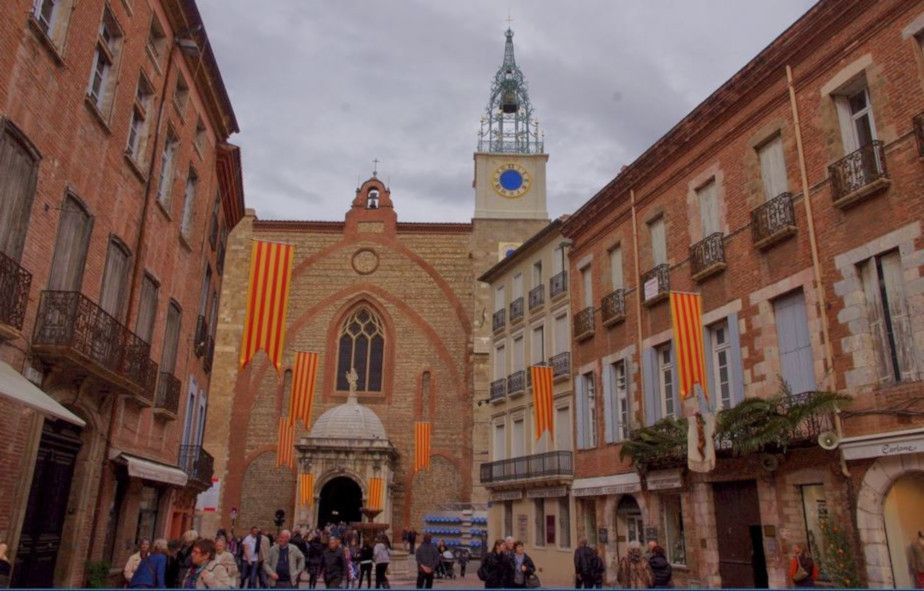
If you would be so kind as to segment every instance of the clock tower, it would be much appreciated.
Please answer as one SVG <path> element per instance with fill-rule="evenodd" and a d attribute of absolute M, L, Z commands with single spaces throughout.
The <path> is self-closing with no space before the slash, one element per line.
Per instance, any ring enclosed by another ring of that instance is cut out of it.
<path fill-rule="evenodd" d="M 525 77 L 514 60 L 513 31 L 507 28 L 504 59 L 494 78 L 489 102 L 481 123 L 477 150 L 474 156 L 475 219 L 494 219 L 547 220 L 545 171 L 548 155 L 544 152 L 543 139 L 530 102 Z"/>

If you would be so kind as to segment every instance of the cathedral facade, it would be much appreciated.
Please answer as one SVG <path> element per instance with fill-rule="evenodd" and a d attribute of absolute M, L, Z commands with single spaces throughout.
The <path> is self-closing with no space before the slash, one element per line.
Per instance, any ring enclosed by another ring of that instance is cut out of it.
<path fill-rule="evenodd" d="M 213 387 L 204 444 L 215 455 L 215 510 L 201 514 L 201 529 L 208 534 L 220 527 L 272 527 L 276 510 L 285 510 L 287 525 L 357 520 L 359 508 L 367 505 L 371 478 L 384 478 L 383 512 L 375 519 L 397 530 L 407 526 L 422 529 L 425 516 L 449 504 L 469 504 L 483 500 L 477 480 L 477 464 L 487 452 L 486 429 L 475 424 L 475 404 L 488 393 L 492 293 L 475 278 L 547 224 L 544 151 L 522 74 L 514 59 L 512 33 L 508 29 L 503 63 L 497 72 L 475 155 L 474 214 L 471 223 L 412 223 L 399 221 L 400 198 L 374 174 L 355 190 L 343 221 L 260 220 L 251 209 L 230 235 L 213 371 Z M 249 261 L 253 239 L 292 244 L 295 252 L 286 322 L 288 326 L 282 368 L 278 373 L 262 352 L 243 368 L 237 367 L 245 317 Z M 276 466 L 277 423 L 287 413 L 295 354 L 301 350 L 320 353 L 310 425 L 296 427 L 296 469 Z M 431 468 L 414 473 L 414 421 L 432 422 Z M 313 474 L 312 503 L 304 506 L 297 501 L 297 474 Z"/>

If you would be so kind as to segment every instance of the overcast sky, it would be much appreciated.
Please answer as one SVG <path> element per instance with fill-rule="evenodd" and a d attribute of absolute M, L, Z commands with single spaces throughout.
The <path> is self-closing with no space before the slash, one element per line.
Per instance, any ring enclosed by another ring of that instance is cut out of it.
<path fill-rule="evenodd" d="M 242 147 L 246 203 L 262 218 L 342 220 L 358 183 L 371 175 L 374 157 L 380 159 L 379 174 L 390 186 L 400 221 L 469 221 L 474 210 L 472 155 L 495 71 L 502 62 L 508 10 L 512 20 L 516 58 L 528 81 L 530 97 L 546 139 L 549 215 L 572 212 L 782 32 L 814 3 L 810 0 L 634 0 L 467 0 L 463 2 L 429 0 L 198 0 L 199 5 L 242 131 L 230 139 Z"/>

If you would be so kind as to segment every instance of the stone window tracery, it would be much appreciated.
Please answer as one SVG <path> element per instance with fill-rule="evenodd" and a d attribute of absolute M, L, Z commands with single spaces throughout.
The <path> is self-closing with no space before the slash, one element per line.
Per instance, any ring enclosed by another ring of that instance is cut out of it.
<path fill-rule="evenodd" d="M 346 376 L 352 366 L 358 375 L 357 392 L 379 392 L 382 388 L 382 375 L 384 355 L 384 328 L 380 319 L 368 308 L 364 306 L 352 313 L 344 323 L 340 333 L 338 344 L 337 390 L 346 391 L 350 389 Z"/>

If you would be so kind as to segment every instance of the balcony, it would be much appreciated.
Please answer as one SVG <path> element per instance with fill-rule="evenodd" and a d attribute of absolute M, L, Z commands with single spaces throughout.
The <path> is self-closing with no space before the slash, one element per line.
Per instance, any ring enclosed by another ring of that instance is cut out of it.
<path fill-rule="evenodd" d="M 32 276 L 13 259 L 0 252 L 0 342 L 13 339 L 18 337 L 23 325 Z"/>
<path fill-rule="evenodd" d="M 550 286 L 550 299 L 553 301 L 567 293 L 568 286 L 567 279 L 567 271 L 563 271 L 550 278 L 549 282 Z"/>
<path fill-rule="evenodd" d="M 594 332 L 594 308 L 590 306 L 576 313 L 574 317 L 574 338 L 579 341 L 585 340 L 593 336 Z"/>
<path fill-rule="evenodd" d="M 480 464 L 480 483 L 485 484 L 500 484 L 521 481 L 552 480 L 569 481 L 573 479 L 574 470 L 573 465 L 573 451 L 554 451 Z"/>
<path fill-rule="evenodd" d="M 553 379 L 566 378 L 570 376 L 571 363 L 570 352 L 564 352 L 557 354 L 550 358 L 549 362 L 553 369 Z"/>
<path fill-rule="evenodd" d="M 518 297 L 510 303 L 510 323 L 513 324 L 522 320 L 524 315 L 524 301 L 523 297 Z"/>
<path fill-rule="evenodd" d="M 883 143 L 877 140 L 849 154 L 842 159 L 829 166 L 829 172 L 832 182 L 834 205 L 841 208 L 846 207 L 883 190 L 891 183 L 887 171 Z"/>
<path fill-rule="evenodd" d="M 181 381 L 170 373 L 161 371 L 154 400 L 154 406 L 153 411 L 155 416 L 171 420 L 175 420 L 177 416 L 181 387 Z"/>
<path fill-rule="evenodd" d="M 132 395 L 135 400 L 145 406 L 153 405 L 158 367 L 150 358 L 150 346 L 80 292 L 54 291 L 42 291 L 33 340 L 33 349 L 45 362 L 58 366 L 82 377 L 92 376 L 115 389 Z"/>
<path fill-rule="evenodd" d="M 205 316 L 200 314 L 197 318 L 194 347 L 194 352 L 197 357 L 201 357 L 205 354 L 207 346 L 207 341 L 209 333 L 209 326 L 205 319 Z"/>
<path fill-rule="evenodd" d="M 808 414 L 799 423 L 792 434 L 791 445 L 817 445 L 818 438 L 821 433 L 835 430 L 833 414 L 828 413 Z M 815 392 L 804 392 L 799 394 L 789 394 L 784 397 L 781 411 L 786 412 L 790 405 L 801 404 L 815 396 Z"/>
<path fill-rule="evenodd" d="M 212 369 L 213 357 L 214 359 L 215 343 L 214 338 L 208 335 L 206 343 L 206 349 L 203 358 L 203 368 L 205 372 L 210 373 Z"/>
<path fill-rule="evenodd" d="M 654 267 L 643 275 L 641 279 L 643 290 L 643 302 L 645 306 L 651 306 L 667 298 L 670 290 L 669 268 L 668 264 L 664 263 Z"/>
<path fill-rule="evenodd" d="M 506 310 L 501 309 L 494 312 L 492 319 L 492 331 L 497 332 L 503 330 L 506 324 Z"/>
<path fill-rule="evenodd" d="M 796 228 L 792 195 L 788 192 L 784 192 L 751 211 L 751 227 L 753 244 L 759 249 L 764 250 L 796 233 Z"/>
<path fill-rule="evenodd" d="M 526 388 L 526 372 L 523 370 L 518 370 L 507 377 L 507 394 L 512 397 L 517 394 L 522 394 Z"/>
<path fill-rule="evenodd" d="M 544 285 L 541 284 L 531 289 L 528 295 L 529 310 L 531 312 L 543 306 L 544 304 Z"/>
<path fill-rule="evenodd" d="M 690 256 L 692 277 L 694 281 L 700 282 L 713 275 L 723 271 L 726 267 L 724 248 L 724 234 L 716 231 L 689 248 Z"/>
<path fill-rule="evenodd" d="M 211 487 L 213 472 L 213 457 L 200 446 L 196 445 L 180 445 L 179 466 L 187 474 L 188 478 L 187 486 L 198 490 L 201 492 Z"/>
<path fill-rule="evenodd" d="M 493 402 L 499 401 L 504 399 L 506 395 L 507 379 L 505 378 L 501 378 L 490 383 L 490 401 Z"/>
<path fill-rule="evenodd" d="M 913 126 L 918 148 L 918 156 L 924 159 L 924 113 L 921 113 L 913 118 Z"/>
<path fill-rule="evenodd" d="M 601 315 L 604 326 L 612 326 L 623 322 L 626 316 L 625 303 L 625 289 L 617 289 L 604 297 L 601 301 Z"/>

